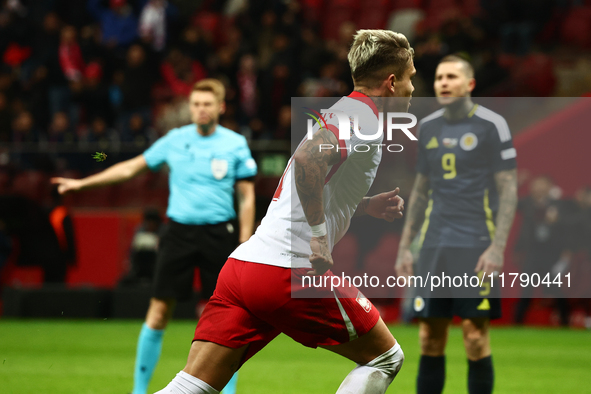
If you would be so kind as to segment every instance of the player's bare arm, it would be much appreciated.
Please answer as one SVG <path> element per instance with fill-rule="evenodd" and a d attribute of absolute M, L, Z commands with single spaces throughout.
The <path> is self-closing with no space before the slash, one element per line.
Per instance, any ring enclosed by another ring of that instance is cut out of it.
<path fill-rule="evenodd" d="M 252 235 L 254 230 L 255 208 L 255 193 L 254 182 L 247 180 L 241 180 L 236 182 L 236 187 L 238 203 L 238 218 L 240 230 L 239 235 L 239 243 L 246 242 Z"/>
<path fill-rule="evenodd" d="M 494 238 L 491 244 L 481 256 L 474 271 L 476 272 L 483 271 L 487 273 L 499 272 L 503 269 L 504 252 L 517 207 L 518 200 L 517 191 L 517 169 L 496 172 L 494 176 L 499 198 L 499 207 L 496 220 L 496 226 Z"/>
<path fill-rule="evenodd" d="M 325 221 L 323 198 L 323 190 L 328 167 L 337 163 L 340 159 L 340 154 L 335 148 L 328 150 L 324 149 L 320 150 L 320 144 L 329 144 L 334 147 L 339 145 L 337 139 L 332 132 L 323 128 L 316 133 L 312 139 L 306 141 L 297 151 L 294 156 L 295 186 L 306 218 L 310 226 L 324 225 Z M 310 243 L 312 254 L 310 258 L 313 268 L 308 274 L 321 275 L 331 268 L 333 263 L 326 236 L 314 236 Z"/>
<path fill-rule="evenodd" d="M 118 163 L 108 168 L 101 172 L 82 179 L 75 179 L 56 177 L 51 179 L 51 183 L 58 185 L 58 192 L 61 194 L 80 191 L 87 189 L 109 185 L 123 182 L 132 178 L 147 170 L 148 166 L 142 154 L 134 158 Z"/>
<path fill-rule="evenodd" d="M 413 274 L 412 266 L 413 258 L 409 248 L 412 241 L 418 233 L 423 223 L 425 211 L 428 205 L 430 184 L 429 179 L 425 174 L 417 173 L 413 187 L 409 199 L 409 207 L 399 246 L 395 269 L 398 276 L 409 276 Z"/>
<path fill-rule="evenodd" d="M 390 222 L 403 217 L 404 201 L 399 195 L 399 187 L 389 192 L 381 193 L 371 197 L 364 197 L 357 207 L 357 208 L 353 216 L 358 216 L 367 215 Z"/>

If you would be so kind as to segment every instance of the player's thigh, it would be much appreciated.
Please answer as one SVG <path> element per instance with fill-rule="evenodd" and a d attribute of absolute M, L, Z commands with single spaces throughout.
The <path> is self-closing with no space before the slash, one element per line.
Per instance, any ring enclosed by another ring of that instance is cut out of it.
<path fill-rule="evenodd" d="M 373 360 L 393 347 L 397 342 L 382 319 L 380 317 L 378 322 L 370 331 L 356 339 L 342 344 L 320 347 L 345 357 L 359 364 L 365 364 Z"/>
<path fill-rule="evenodd" d="M 247 305 L 245 291 L 249 284 L 256 285 L 254 278 L 250 281 L 244 278 L 250 278 L 245 272 L 245 267 L 255 263 L 247 263 L 229 258 L 226 264 L 220 273 L 217 289 L 207 303 L 195 330 L 194 341 L 210 342 L 226 348 L 237 349 L 245 348 L 236 369 L 265 346 L 280 333 L 278 329 L 256 316 Z"/>
<path fill-rule="evenodd" d="M 204 235 L 199 244 L 200 254 L 199 264 L 200 270 L 200 276 L 202 287 L 202 294 L 203 298 L 208 298 L 212 295 L 216 285 L 219 274 L 228 257 L 236 247 L 238 243 L 238 228 L 234 222 L 227 222 L 214 225 L 204 226 Z"/>
<path fill-rule="evenodd" d="M 161 240 L 157 258 L 154 280 L 154 297 L 161 299 L 167 299 L 171 298 L 179 300 L 184 300 L 190 298 L 193 286 L 194 272 L 198 256 L 198 250 L 194 240 L 199 238 L 200 232 L 198 226 L 190 226 L 181 224 L 171 221 L 164 235 Z"/>
<path fill-rule="evenodd" d="M 268 283 L 261 284 L 262 275 L 258 275 L 257 286 L 253 288 L 252 300 L 257 300 L 251 303 L 253 312 L 296 341 L 308 347 L 329 347 L 353 343 L 373 332 L 360 343 L 370 343 L 373 338 L 379 337 L 382 343 L 378 348 L 368 346 L 369 357 L 362 352 L 363 359 L 372 359 L 389 349 L 395 344 L 393 337 L 380 319 L 379 313 L 373 304 L 356 287 L 347 285 L 315 287 L 302 282 L 302 276 L 306 276 L 307 268 L 287 270 L 280 284 L 277 278 Z M 333 349 L 351 350 L 356 344 L 337 347 Z M 333 272 L 329 271 L 324 276 L 329 284 Z M 349 351 L 348 357 L 353 358 L 356 352 Z M 274 308 L 266 308 L 271 303 Z"/>
<path fill-rule="evenodd" d="M 450 289 L 440 285 L 431 287 L 431 283 L 433 278 L 441 275 L 444 265 L 442 248 L 423 248 L 420 252 L 416 267 L 416 274 L 422 278 L 415 286 L 415 295 L 413 301 L 413 316 L 420 319 L 425 318 L 452 318 L 452 305 L 450 299 L 451 294 Z"/>

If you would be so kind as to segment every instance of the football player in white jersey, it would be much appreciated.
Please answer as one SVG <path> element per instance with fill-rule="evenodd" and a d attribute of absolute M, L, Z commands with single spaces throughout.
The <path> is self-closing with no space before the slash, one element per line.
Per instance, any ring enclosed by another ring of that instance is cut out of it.
<path fill-rule="evenodd" d="M 185 368 L 159 393 L 208 394 L 218 393 L 240 366 L 282 332 L 308 347 L 320 347 L 344 356 L 357 364 L 338 389 L 337 394 L 384 393 L 400 369 L 404 358 L 403 352 L 374 307 L 355 287 L 344 284 L 335 288 L 305 286 L 300 278 L 309 275 L 332 277 L 332 248 L 347 230 L 351 217 L 366 214 L 390 221 L 402 217 L 404 202 L 398 195 L 398 189 L 371 197 L 364 197 L 373 182 L 381 157 L 381 137 L 378 112 L 384 110 L 382 98 L 390 97 L 397 98 L 395 112 L 406 112 L 414 89 L 411 79 L 416 72 L 413 63 L 414 51 L 402 34 L 384 30 L 359 30 L 356 35 L 348 56 L 355 88 L 352 94 L 343 98 L 325 113 L 326 123 L 300 145 L 285 171 L 271 205 L 256 234 L 231 255 L 220 274 L 215 292 L 206 307 L 198 324 Z M 359 128 L 347 139 L 340 134 L 338 117 L 345 114 L 357 114 Z M 352 146 L 361 141 L 371 149 L 356 149 Z"/>

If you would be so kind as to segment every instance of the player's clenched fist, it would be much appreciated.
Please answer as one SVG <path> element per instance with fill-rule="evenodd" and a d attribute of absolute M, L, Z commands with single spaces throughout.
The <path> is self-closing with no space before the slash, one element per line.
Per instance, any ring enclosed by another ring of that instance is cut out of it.
<path fill-rule="evenodd" d="M 309 258 L 313 268 L 312 270 L 307 272 L 307 274 L 312 275 L 323 275 L 327 271 L 332 268 L 333 264 L 333 260 L 331 255 L 326 236 L 321 236 L 319 237 L 312 237 L 310 244 L 312 252 Z"/>
<path fill-rule="evenodd" d="M 389 222 L 402 218 L 404 209 L 404 200 L 399 195 L 399 187 L 389 192 L 381 193 L 370 198 L 366 209 L 366 213 L 371 216 L 385 220 Z"/>

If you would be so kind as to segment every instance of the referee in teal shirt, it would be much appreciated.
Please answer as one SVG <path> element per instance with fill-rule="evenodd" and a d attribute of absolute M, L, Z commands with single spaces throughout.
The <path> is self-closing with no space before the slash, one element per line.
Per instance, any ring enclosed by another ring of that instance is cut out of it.
<path fill-rule="evenodd" d="M 157 171 L 165 162 L 170 169 L 169 180 L 170 193 L 167 213 L 169 225 L 160 242 L 154 281 L 154 293 L 139 337 L 134 378 L 134 394 L 145 394 L 161 351 L 163 333 L 172 315 L 176 301 L 190 299 L 195 266 L 200 268 L 203 300 L 207 300 L 213 293 L 219 272 L 228 256 L 238 244 L 246 241 L 253 234 L 255 210 L 255 195 L 253 178 L 257 173 L 257 167 L 244 137 L 218 124 L 219 117 L 225 110 L 225 90 L 222 83 L 213 79 L 205 79 L 196 84 L 190 96 L 190 111 L 193 124 L 174 129 L 157 141 L 142 154 L 132 159 L 116 164 L 97 174 L 81 179 L 53 178 L 51 183 L 58 184 L 60 194 L 123 182 L 149 170 Z M 235 228 L 234 189 L 238 198 L 238 229 Z M 223 392 L 232 394 L 231 381 Z"/>

